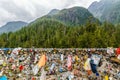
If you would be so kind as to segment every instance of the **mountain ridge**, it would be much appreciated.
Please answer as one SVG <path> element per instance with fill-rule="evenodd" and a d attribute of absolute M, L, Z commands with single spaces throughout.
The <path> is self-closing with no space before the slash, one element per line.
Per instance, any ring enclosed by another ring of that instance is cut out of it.
<path fill-rule="evenodd" d="M 56 9 L 52 9 L 47 15 L 53 15 L 57 14 L 60 10 Z"/>
<path fill-rule="evenodd" d="M 96 1 L 91 4 L 88 8 L 89 11 L 97 18 L 102 22 L 106 21 L 114 24 L 118 24 L 120 21 L 120 0 L 99 0 L 101 1 L 97 2 Z"/>
<path fill-rule="evenodd" d="M 73 8 L 64 9 L 60 10 L 60 11 L 53 15 L 46 15 L 41 18 L 47 18 L 54 19 L 60 21 L 65 24 L 71 26 L 77 26 L 86 24 L 87 21 L 91 19 L 92 22 L 96 22 L 99 21 L 95 18 L 94 17 L 86 8 L 80 7 L 71 7 Z M 40 17 L 39 19 L 41 19 Z"/>
<path fill-rule="evenodd" d="M 27 25 L 28 23 L 21 21 L 13 21 L 9 22 L 4 25 L 0 27 L 0 34 L 3 33 L 14 32 L 21 29 L 23 27 Z"/>

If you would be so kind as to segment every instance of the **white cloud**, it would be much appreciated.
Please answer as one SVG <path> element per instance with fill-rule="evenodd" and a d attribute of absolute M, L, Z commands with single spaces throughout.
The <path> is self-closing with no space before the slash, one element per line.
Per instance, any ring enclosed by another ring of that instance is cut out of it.
<path fill-rule="evenodd" d="M 18 20 L 29 22 L 48 13 L 51 9 L 60 9 L 67 8 L 75 6 L 82 6 L 87 8 L 93 1 L 99 1 L 97 0 L 0 0 L 0 26 L 6 23 L 6 22 L 13 21 L 20 21 Z"/>
<path fill-rule="evenodd" d="M 100 1 L 98 0 L 73 0 L 73 4 L 72 4 L 68 7 L 78 6 L 82 6 L 87 8 L 87 6 L 88 8 L 90 4 L 95 1 Z"/>

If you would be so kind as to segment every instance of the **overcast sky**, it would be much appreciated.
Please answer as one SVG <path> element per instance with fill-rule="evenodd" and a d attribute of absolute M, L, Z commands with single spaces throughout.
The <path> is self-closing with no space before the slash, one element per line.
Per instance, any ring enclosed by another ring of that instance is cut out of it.
<path fill-rule="evenodd" d="M 60 9 L 67 8 L 75 6 L 82 6 L 86 8 L 94 1 L 100 1 L 98 0 L 0 0 L 0 26 L 1 26 L 7 23 L 7 22 L 14 21 L 21 21 L 30 22 L 36 19 L 37 18 L 42 16 L 46 14 L 52 9 Z"/>

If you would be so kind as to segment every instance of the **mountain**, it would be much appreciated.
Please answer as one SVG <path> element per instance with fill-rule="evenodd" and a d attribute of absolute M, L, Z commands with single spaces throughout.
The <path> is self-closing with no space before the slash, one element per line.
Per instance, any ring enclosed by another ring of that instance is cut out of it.
<path fill-rule="evenodd" d="M 84 8 L 80 7 L 75 7 L 73 8 L 60 10 L 57 14 L 47 15 L 37 19 L 33 22 L 29 24 L 21 29 L 15 32 L 11 33 L 11 32 L 7 34 L 8 33 L 1 34 L 0 37 L 0 47 L 12 47 L 12 48 L 16 47 L 20 47 L 29 48 L 35 46 L 33 47 L 40 48 L 80 48 L 101 48 L 111 46 L 115 47 L 119 47 L 120 42 L 120 38 L 119 33 L 120 35 L 120 29 L 119 25 L 113 25 L 107 22 L 100 25 L 97 23 L 95 23 L 88 21 L 92 19 L 92 21 L 96 20 L 88 10 Z M 77 26 L 78 25 L 80 26 Z"/>
<path fill-rule="evenodd" d="M 120 0 L 102 0 L 98 2 L 97 1 L 93 2 L 88 8 L 89 11 L 97 18 L 102 22 L 107 21 L 108 22 L 112 22 L 110 23 L 116 24 L 120 22 Z"/>
<path fill-rule="evenodd" d="M 51 10 L 47 15 L 51 15 L 51 16 L 56 14 L 61 10 L 55 9 Z"/>
<path fill-rule="evenodd" d="M 0 28 L 0 35 L 1 33 L 14 32 L 21 29 L 23 27 L 27 25 L 27 23 L 26 22 L 18 21 L 12 21 L 14 22 L 9 22 L 3 26 L 1 27 Z"/>
<path fill-rule="evenodd" d="M 95 18 L 94 17 L 88 10 L 82 7 L 72 7 L 74 8 L 64 9 L 59 11 L 57 10 L 53 10 L 47 15 L 41 18 L 48 18 L 57 20 L 67 25 L 72 26 L 77 26 L 86 24 L 86 21 L 87 23 L 90 19 L 92 22 L 96 22 L 99 21 Z M 51 13 L 52 13 L 52 15 L 48 15 Z"/>

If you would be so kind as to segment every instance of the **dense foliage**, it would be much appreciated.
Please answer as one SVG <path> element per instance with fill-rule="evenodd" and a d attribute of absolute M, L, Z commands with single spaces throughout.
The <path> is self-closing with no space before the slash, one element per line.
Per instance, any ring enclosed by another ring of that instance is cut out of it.
<path fill-rule="evenodd" d="M 51 48 L 49 47 L 56 48 L 54 47 L 59 48 L 70 48 L 75 47 L 79 48 L 90 47 L 88 48 L 97 47 L 102 48 L 111 46 L 114 47 L 118 47 L 120 43 L 120 25 L 117 25 L 115 26 L 106 22 L 104 24 L 100 25 L 97 23 L 91 23 L 89 20 L 85 25 L 79 26 L 72 26 L 74 27 L 64 25 L 64 24 L 55 20 L 46 19 L 43 19 L 39 20 L 30 24 L 26 27 L 25 27 L 20 30 L 13 33 L 11 32 L 7 34 L 7 33 L 2 34 L 0 37 L 0 47 L 32 47 L 32 46 L 40 48 L 39 47 L 46 48 L 44 47 Z"/>

